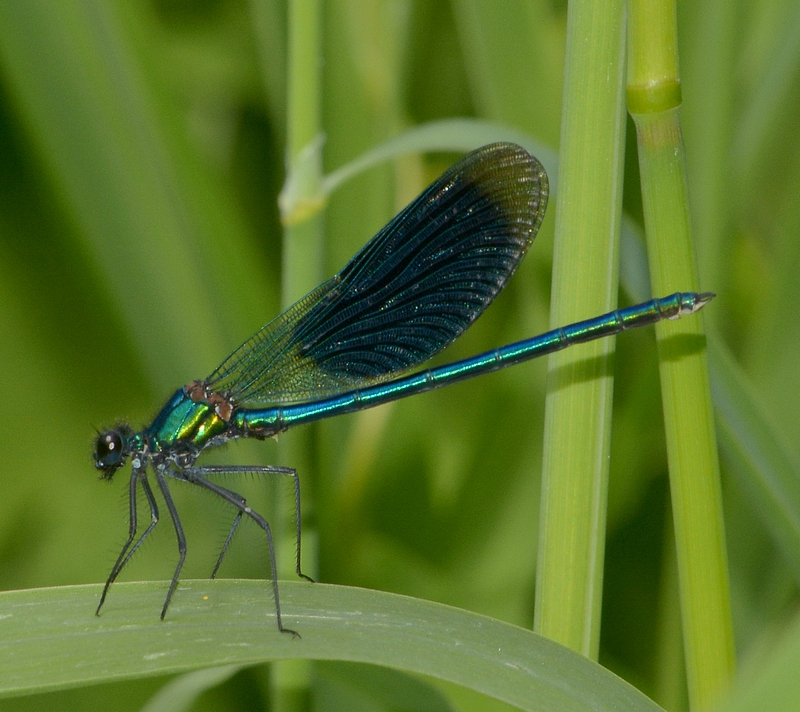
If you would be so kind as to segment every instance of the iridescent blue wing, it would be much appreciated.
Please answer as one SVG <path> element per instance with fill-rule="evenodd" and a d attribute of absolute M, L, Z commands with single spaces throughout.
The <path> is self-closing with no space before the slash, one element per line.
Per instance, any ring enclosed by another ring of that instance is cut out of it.
<path fill-rule="evenodd" d="M 455 164 L 372 238 L 341 272 L 279 315 L 231 354 L 205 382 L 213 392 L 227 394 L 235 404 L 250 407 L 315 400 L 387 380 L 422 363 L 453 341 L 481 314 L 508 281 L 535 236 L 543 218 L 548 196 L 548 180 L 542 165 L 518 145 L 501 143 L 479 148 Z"/>

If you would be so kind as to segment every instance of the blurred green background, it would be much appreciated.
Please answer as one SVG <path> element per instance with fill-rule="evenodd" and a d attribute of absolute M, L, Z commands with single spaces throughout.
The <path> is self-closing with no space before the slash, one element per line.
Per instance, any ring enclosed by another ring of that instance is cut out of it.
<path fill-rule="evenodd" d="M 94 429 L 126 418 L 138 427 L 149 421 L 177 386 L 208 374 L 232 349 L 279 311 L 281 241 L 276 197 L 284 180 L 286 3 L 267 0 L 3 1 L 0 5 L 0 345 L 4 431 L 0 441 L 0 588 L 9 589 L 104 581 L 127 534 L 127 485 L 98 483 L 89 457 Z M 544 360 L 313 428 L 309 472 L 301 472 L 311 568 L 322 581 L 394 591 L 457 605 L 527 627 L 532 624 L 545 368 Z M 792 458 L 798 456 L 796 426 L 800 419 L 800 299 L 800 6 L 792 1 L 688 0 L 678 4 L 684 120 L 701 285 L 720 295 L 706 312 L 706 324 L 729 346 Z M 444 117 L 481 117 L 516 129 L 557 150 L 566 16 L 564 0 L 345 0 L 323 3 L 323 89 L 324 165 L 327 173 L 410 126 Z M 601 661 L 670 709 L 681 709 L 680 634 L 654 336 L 649 329 L 618 338 Z M 743 667 L 765 655 L 797 606 L 797 579 L 737 481 L 727 475 L 722 458 L 737 647 Z M 405 157 L 358 176 L 333 194 L 324 216 L 326 277 L 332 274 L 386 221 L 456 157 L 452 154 Z M 497 303 L 447 354 L 449 360 L 547 330 L 553 219 L 550 214 L 527 261 Z M 208 576 L 233 515 L 212 498 L 175 485 L 190 549 L 184 577 Z M 0 702 L 0 710 L 139 709 L 164 679 L 114 684 Z M 246 671 L 200 698 L 196 710 L 261 709 L 268 706 L 263 671 Z M 124 580 L 170 577 L 176 558 L 174 534 L 164 522 L 126 570 Z M 258 532 L 241 532 L 220 575 L 262 578 L 268 564 Z M 341 691 L 353 682 L 351 669 L 321 666 L 313 684 L 319 709 L 358 709 Z M 288 465 L 272 442 L 231 446 L 215 461 Z M 635 137 L 629 122 L 624 207 L 635 222 L 641 219 Z M 380 685 L 380 675 L 362 674 L 358 685 Z M 240 488 L 259 496 L 259 484 L 243 481 Z M 498 707 L 472 698 L 465 707 Z M 114 615 L 113 589 L 104 612 Z"/>

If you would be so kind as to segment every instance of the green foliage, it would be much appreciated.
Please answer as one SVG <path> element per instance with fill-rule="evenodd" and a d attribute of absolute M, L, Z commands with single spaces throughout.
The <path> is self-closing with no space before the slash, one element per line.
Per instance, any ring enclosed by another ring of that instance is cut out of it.
<path fill-rule="evenodd" d="M 0 694 L 50 690 L 98 681 L 117 680 L 204 667 L 209 670 L 180 677 L 149 704 L 150 709 L 173 709 L 235 674 L 242 665 L 268 659 L 303 658 L 389 665 L 437 679 L 455 682 L 527 710 L 628 710 L 655 712 L 659 706 L 601 666 L 545 638 L 516 627 L 442 605 L 359 588 L 289 583 L 284 586 L 285 618 L 304 632 L 302 639 L 278 633 L 272 616 L 265 615 L 263 584 L 258 581 L 225 581 L 218 584 L 191 580 L 182 586 L 184 604 L 175 606 L 165 623 L 148 614 L 148 607 L 160 597 L 163 587 L 155 582 L 120 584 L 116 603 L 126 612 L 121 622 L 119 616 L 90 617 L 83 614 L 96 595 L 96 586 L 39 589 L 2 594 L 4 639 L 11 641 L 0 654 L 4 674 Z M 426 710 L 436 699 L 435 693 L 420 684 L 417 695 Z M 374 694 L 371 688 L 389 690 L 393 679 L 384 677 L 364 686 L 364 694 Z M 415 685 L 399 678 L 406 694 L 384 703 L 399 704 Z M 345 667 L 341 675 L 328 674 L 342 682 L 349 677 Z"/>
<path fill-rule="evenodd" d="M 281 234 L 276 200 L 284 180 L 286 7 L 270 0 L 168 0 L 101 2 L 3 0 L 0 9 L 0 358 L 5 431 L 0 441 L 0 588 L 7 590 L 103 582 L 127 533 L 124 482 L 97 483 L 88 454 L 93 429 L 122 417 L 143 425 L 177 386 L 209 373 L 224 356 L 280 309 Z M 796 425 L 800 420 L 800 325 L 796 277 L 800 255 L 800 118 L 800 9 L 790 0 L 759 4 L 700 0 L 679 5 L 682 113 L 701 286 L 720 295 L 705 312 L 716 340 L 714 393 L 719 415 L 734 619 L 743 679 L 735 710 L 759 709 L 767 689 L 775 710 L 797 698 L 798 626 L 790 626 L 800 573 Z M 302 478 L 310 568 L 321 581 L 403 594 L 448 604 L 526 628 L 532 626 L 545 363 L 532 363 L 439 392 L 324 423 L 317 429 Z M 324 166 L 327 175 L 415 124 L 454 117 L 480 117 L 557 149 L 567 3 L 475 0 L 352 0 L 325 4 L 322 23 Z M 600 662 L 672 711 L 685 705 L 662 420 L 653 333 L 644 331 L 617 338 L 608 525 Z M 336 271 L 399 208 L 452 160 L 440 154 L 403 157 L 359 174 L 331 193 L 325 214 L 325 275 Z M 86 630 L 141 625 L 147 637 L 109 644 L 109 669 L 152 653 L 147 644 L 184 628 L 179 616 L 158 622 L 162 584 L 114 587 L 100 622 L 92 615 L 99 588 L 9 594 L 34 626 L 36 597 L 54 596 L 40 624 L 61 636 L 59 599 Z M 314 667 L 312 693 L 320 709 L 390 709 L 391 690 L 406 689 L 405 709 L 500 709 L 502 704 L 448 683 L 326 662 Z M 497 303 L 446 355 L 450 360 L 547 329 L 553 216 L 549 217 L 526 263 Z M 195 632 L 235 645 L 237 637 L 220 632 L 226 617 L 191 603 L 188 591 L 209 574 L 233 514 L 210 498 L 175 487 L 190 544 L 185 579 L 173 603 L 197 620 Z M 139 709 L 167 680 L 124 680 L 115 672 L 101 684 L 1 701 L 2 710 Z M 267 671 L 263 666 L 182 683 L 199 711 L 268 707 Z M 170 576 L 177 554 L 169 523 L 162 523 L 122 579 L 159 580 Z M 243 526 L 221 576 L 262 578 L 267 564 L 259 533 Z M 339 600 L 327 587 L 286 586 L 288 611 L 297 596 L 309 596 L 309 610 L 361 605 L 360 592 Z M 273 442 L 233 446 L 216 457 L 226 462 L 285 464 Z M 642 221 L 633 129 L 628 132 L 624 202 L 634 221 Z M 243 584 L 257 609 L 271 621 L 266 585 Z M 277 655 L 267 648 L 258 657 L 205 660 L 201 664 L 253 663 Z M 238 583 L 204 585 L 210 596 L 235 591 Z M 258 503 L 260 483 L 235 483 Z M 535 637 L 494 622 L 502 635 Z M 194 666 L 153 666 L 153 676 Z M 464 146 L 456 139 L 435 144 L 448 151 Z M 268 623 L 262 629 L 266 646 L 277 634 Z M 0 624 L 10 605 L 0 596 Z M 409 616 L 430 610 L 420 601 Z"/>

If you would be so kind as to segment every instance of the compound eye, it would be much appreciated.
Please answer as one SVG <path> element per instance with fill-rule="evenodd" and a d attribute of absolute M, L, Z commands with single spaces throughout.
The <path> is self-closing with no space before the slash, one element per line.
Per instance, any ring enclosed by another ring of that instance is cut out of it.
<path fill-rule="evenodd" d="M 95 465 L 96 469 L 108 471 L 116 468 L 120 463 L 124 455 L 124 443 L 122 434 L 116 430 L 109 430 L 99 435 L 95 444 Z"/>

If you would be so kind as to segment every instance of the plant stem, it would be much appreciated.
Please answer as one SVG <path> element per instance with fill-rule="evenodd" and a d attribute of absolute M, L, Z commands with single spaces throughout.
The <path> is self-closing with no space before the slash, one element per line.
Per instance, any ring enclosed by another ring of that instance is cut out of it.
<path fill-rule="evenodd" d="M 707 710 L 728 686 L 734 669 L 735 657 L 717 449 L 711 403 L 705 342 L 701 317 L 656 325 L 673 510 L 689 699 L 692 710 Z M 698 283 L 689 214 L 684 150 L 679 121 L 680 82 L 677 70 L 677 33 L 674 2 L 667 0 L 634 0 L 630 6 L 630 44 L 627 101 L 637 129 L 644 214 L 653 289 L 657 294 L 696 289 Z"/>
<path fill-rule="evenodd" d="M 578 0 L 569 4 L 567 27 L 567 49 L 558 188 L 551 319 L 552 326 L 566 324 L 617 307 L 618 246 L 622 193 L 624 134 L 624 6 L 622 2 L 593 3 Z M 557 353 L 549 359 L 544 446 L 542 496 L 534 630 L 595 659 L 598 654 L 603 571 L 612 389 L 612 340 L 606 339 Z"/>
<path fill-rule="evenodd" d="M 282 306 L 287 307 L 317 286 L 323 279 L 324 257 L 322 203 L 318 198 L 322 178 L 321 141 L 321 3 L 317 0 L 292 0 L 288 7 L 288 46 L 286 183 L 281 198 L 291 194 L 291 210 L 281 204 L 284 227 L 282 266 Z M 310 683 L 312 674 L 310 661 L 289 660 L 275 662 L 271 667 L 272 706 L 278 712 L 299 712 L 310 708 Z M 307 428 L 282 439 L 280 446 L 280 458 L 298 470 L 308 484 L 312 463 L 310 455 L 313 433 Z M 280 532 L 284 550 L 295 550 L 289 544 L 293 537 L 292 528 L 281 523 L 276 529 Z M 276 516 L 281 508 L 275 508 Z"/>
<path fill-rule="evenodd" d="M 316 287 L 322 281 L 324 264 L 322 220 L 319 213 L 322 203 L 319 196 L 322 177 L 321 82 L 321 9 L 319 0 L 293 0 L 289 5 L 287 108 L 287 177 L 282 199 L 290 192 L 292 198 L 291 209 L 287 211 L 282 204 L 282 218 L 285 224 L 282 269 L 282 303 L 285 308 Z"/>

